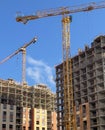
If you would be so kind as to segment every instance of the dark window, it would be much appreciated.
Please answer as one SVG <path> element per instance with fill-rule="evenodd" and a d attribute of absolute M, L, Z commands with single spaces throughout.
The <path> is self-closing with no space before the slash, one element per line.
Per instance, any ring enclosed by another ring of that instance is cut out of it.
<path fill-rule="evenodd" d="M 26 130 L 26 127 L 24 125 L 23 130 Z"/>
<path fill-rule="evenodd" d="M 13 129 L 13 125 L 9 125 L 9 128 Z"/>
<path fill-rule="evenodd" d="M 39 130 L 39 127 L 36 127 L 36 130 Z"/>
<path fill-rule="evenodd" d="M 3 111 L 3 116 L 2 120 L 5 121 L 6 121 L 6 111 Z"/>
<path fill-rule="evenodd" d="M 87 129 L 87 121 L 83 121 L 83 126 L 84 130 Z"/>
<path fill-rule="evenodd" d="M 31 130 L 31 127 L 28 127 L 28 130 Z"/>
<path fill-rule="evenodd" d="M 39 125 L 39 121 L 36 121 L 36 124 Z"/>
<path fill-rule="evenodd" d="M 6 128 L 6 124 L 2 124 L 2 128 Z"/>

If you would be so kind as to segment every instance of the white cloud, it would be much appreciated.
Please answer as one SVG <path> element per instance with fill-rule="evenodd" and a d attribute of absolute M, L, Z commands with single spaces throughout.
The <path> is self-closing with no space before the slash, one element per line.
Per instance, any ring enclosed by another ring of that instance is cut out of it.
<path fill-rule="evenodd" d="M 55 83 L 53 79 L 54 79 L 53 76 L 53 69 L 55 69 L 49 66 L 45 63 L 43 61 L 34 59 L 31 57 L 27 57 L 27 60 L 30 65 L 27 69 L 27 74 L 30 78 L 34 80 L 36 84 L 43 83 L 43 84 L 47 84 L 49 87 L 54 86 L 55 88 Z"/>

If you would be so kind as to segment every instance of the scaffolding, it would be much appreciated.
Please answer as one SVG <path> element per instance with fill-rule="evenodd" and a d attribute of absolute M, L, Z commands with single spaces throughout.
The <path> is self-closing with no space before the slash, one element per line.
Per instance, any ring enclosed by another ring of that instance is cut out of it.
<path fill-rule="evenodd" d="M 23 108 L 34 108 L 47 110 L 47 129 L 50 130 L 51 130 L 52 126 L 52 120 L 51 116 L 53 111 L 55 111 L 55 103 L 56 95 L 53 93 L 51 91 L 47 86 L 42 84 L 34 86 L 31 87 L 31 86 L 26 85 L 22 86 L 21 84 L 17 83 L 12 79 L 4 80 L 0 79 L 0 103 L 3 104 L 7 104 L 16 106 L 16 130 L 23 130 Z"/>

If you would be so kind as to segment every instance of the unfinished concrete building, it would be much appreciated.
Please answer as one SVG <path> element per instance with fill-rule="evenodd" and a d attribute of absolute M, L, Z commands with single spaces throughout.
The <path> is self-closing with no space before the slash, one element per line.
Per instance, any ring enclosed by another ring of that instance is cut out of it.
<path fill-rule="evenodd" d="M 73 86 L 72 84 L 73 89 L 74 99 L 74 110 L 75 118 L 76 124 L 75 122 L 76 128 L 78 130 L 105 130 L 105 36 L 102 35 L 98 37 L 91 43 L 91 47 L 85 46 L 85 48 L 83 51 L 79 50 L 78 54 L 73 57 L 72 58 L 72 78 Z M 63 63 L 56 66 L 56 82 L 57 102 L 57 117 L 58 125 L 57 123 L 58 130 L 64 130 L 64 96 L 63 77 Z"/>
<path fill-rule="evenodd" d="M 57 130 L 52 127 L 55 127 L 56 121 L 54 120 L 56 115 L 55 106 L 55 101 L 56 97 L 54 93 L 52 93 L 50 89 L 45 85 L 42 84 L 31 87 L 27 85 L 25 85 L 23 86 L 11 79 L 7 79 L 9 80 L 0 80 L 0 130 L 40 130 Z"/>

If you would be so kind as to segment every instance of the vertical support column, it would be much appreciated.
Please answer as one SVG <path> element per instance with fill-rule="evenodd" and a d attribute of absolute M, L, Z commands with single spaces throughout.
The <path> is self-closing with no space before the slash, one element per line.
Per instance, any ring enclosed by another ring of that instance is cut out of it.
<path fill-rule="evenodd" d="M 26 76 L 25 78 L 26 74 L 26 48 L 21 48 L 22 50 L 22 84 L 24 85 L 26 82 L 26 78 L 25 80 Z"/>

